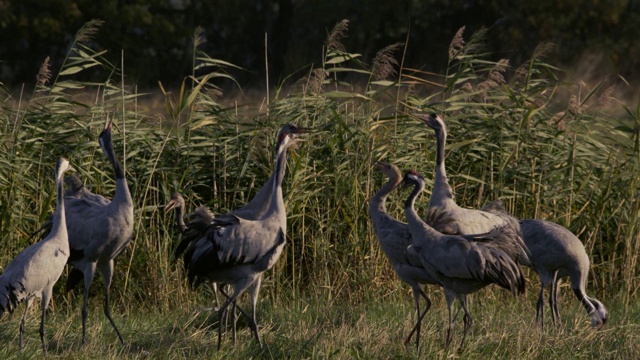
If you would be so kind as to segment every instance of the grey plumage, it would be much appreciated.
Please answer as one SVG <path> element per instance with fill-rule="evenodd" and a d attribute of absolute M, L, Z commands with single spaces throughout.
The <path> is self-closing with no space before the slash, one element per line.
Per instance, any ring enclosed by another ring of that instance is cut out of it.
<path fill-rule="evenodd" d="M 388 177 L 389 181 L 369 200 L 369 215 L 374 227 L 380 246 L 400 279 L 409 285 L 412 289 L 416 307 L 416 324 L 405 341 L 405 346 L 409 342 L 414 332 L 416 332 L 416 347 L 419 347 L 421 326 L 422 320 L 430 308 L 431 301 L 422 288 L 427 284 L 437 284 L 436 280 L 424 269 L 420 260 L 413 252 L 408 252 L 407 247 L 412 244 L 412 238 L 408 225 L 395 219 L 387 213 L 385 202 L 390 192 L 399 185 L 402 180 L 402 174 L 396 165 L 379 162 L 375 166 Z M 420 300 L 421 296 L 426 302 L 426 308 L 422 314 L 420 310 Z"/>
<path fill-rule="evenodd" d="M 212 222 L 215 216 L 211 211 L 204 206 L 200 206 L 193 212 L 185 215 L 186 204 L 183 196 L 179 193 L 175 192 L 165 207 L 165 212 L 175 210 L 177 225 L 182 235 L 182 238 L 177 247 L 174 253 L 175 258 L 180 257 L 192 241 L 197 240 L 204 236 L 207 228 Z M 218 293 L 218 287 L 216 283 L 212 281 L 210 283 L 214 294 L 216 305 L 216 309 L 220 308 Z M 187 226 L 184 220 L 184 217 L 190 220 Z"/>
<path fill-rule="evenodd" d="M 467 295 L 476 292 L 484 287 L 494 283 L 508 290 L 513 294 L 524 293 L 525 287 L 524 277 L 521 268 L 513 259 L 517 259 L 518 255 L 507 252 L 514 247 L 503 246 L 503 243 L 508 243 L 513 235 L 513 229 L 509 227 L 503 227 L 495 229 L 490 233 L 481 235 L 445 235 L 435 230 L 421 219 L 417 214 L 414 207 L 416 198 L 423 190 L 425 185 L 423 177 L 412 170 L 405 175 L 404 183 L 415 187 L 405 203 L 405 210 L 409 227 L 414 242 L 408 249 L 418 255 L 424 267 L 438 282 L 444 289 L 449 315 L 449 324 L 447 332 L 447 344 L 451 343 L 451 332 L 453 320 L 452 308 L 455 298 L 459 301 L 464 311 L 464 327 L 463 338 L 460 346 L 463 346 L 468 330 L 472 324 L 472 320 L 467 303 Z"/>
<path fill-rule="evenodd" d="M 435 114 L 431 114 L 426 116 L 418 116 L 422 121 L 434 130 L 436 138 L 436 164 L 433 189 L 428 206 L 428 214 L 425 220 L 438 231 L 449 234 L 475 234 L 488 232 L 496 228 L 510 224 L 511 223 L 504 218 L 488 212 L 475 209 L 462 208 L 456 203 L 452 189 L 448 183 L 445 164 L 445 147 L 447 135 L 447 131 L 446 126 L 441 116 Z M 442 212 L 446 213 L 445 218 L 449 220 L 446 223 L 438 222 L 439 216 Z"/>
<path fill-rule="evenodd" d="M 96 270 L 102 275 L 104 282 L 104 312 L 116 332 L 121 343 L 125 343 L 111 315 L 109 303 L 109 288 L 112 280 L 114 268 L 114 260 L 126 248 L 130 241 L 133 233 L 133 202 L 124 173 L 116 157 L 112 142 L 112 122 L 108 118 L 99 137 L 99 142 L 104 153 L 113 166 L 116 188 L 114 196 L 111 201 L 95 195 L 91 197 L 85 195 L 68 197 L 65 205 L 67 213 L 67 224 L 71 254 L 68 261 L 73 267 L 67 279 L 66 289 L 69 291 L 82 281 L 84 282 L 84 291 L 82 311 L 83 344 L 86 343 L 86 334 L 87 304 L 90 286 L 93 280 Z"/>
<path fill-rule="evenodd" d="M 551 285 L 551 291 L 549 295 L 549 304 L 554 325 L 560 316 L 557 305 L 557 289 L 560 278 L 568 276 L 574 293 L 586 310 L 590 317 L 594 327 L 602 327 L 608 320 L 608 312 L 605 306 L 597 299 L 588 297 L 585 292 L 590 265 L 589 258 L 581 241 L 567 229 L 555 223 L 548 221 L 527 219 L 520 222 L 524 240 L 531 253 L 532 266 L 540 277 L 541 287 L 537 305 L 536 315 L 543 325 L 544 313 L 544 289 Z"/>
<path fill-rule="evenodd" d="M 23 336 L 28 309 L 35 298 L 40 298 L 42 310 L 40 327 L 39 331 L 43 349 L 46 352 L 46 347 L 44 339 L 44 326 L 46 309 L 51 298 L 53 286 L 62 274 L 70 252 L 65 216 L 63 188 L 63 177 L 65 172 L 73 169 L 67 160 L 63 158 L 57 162 L 55 170 L 56 196 L 56 209 L 53 216 L 51 230 L 43 240 L 26 248 L 16 256 L 12 262 L 7 265 L 4 272 L 0 278 L 0 319 L 5 311 L 12 313 L 19 302 L 25 302 L 25 308 L 20 327 L 20 350 L 23 346 Z"/>
<path fill-rule="evenodd" d="M 276 164 L 271 177 L 266 183 L 271 189 L 263 187 L 256 196 L 269 193 L 268 201 L 260 197 L 261 201 L 267 202 L 266 211 L 263 205 L 252 201 L 250 206 L 231 213 L 217 216 L 207 228 L 205 236 L 190 244 L 184 254 L 184 260 L 190 282 L 195 286 L 206 279 L 220 283 L 230 284 L 234 285 L 234 292 L 225 302 L 219 310 L 219 319 L 223 319 L 228 307 L 244 292 L 248 290 L 251 296 L 252 306 L 252 315 L 248 317 L 250 326 L 257 340 L 261 344 L 257 324 L 255 319 L 257 299 L 263 273 L 271 268 L 279 258 L 286 242 L 286 213 L 282 196 L 282 181 L 286 170 L 287 149 L 298 141 L 298 135 L 306 130 L 287 123 L 280 132 L 276 144 Z M 218 348 L 220 346 L 222 327 L 222 321 L 219 321 Z"/>
<path fill-rule="evenodd" d="M 420 116 L 420 120 L 433 129 L 436 137 L 436 164 L 433 190 L 429 202 L 425 221 L 436 230 L 445 234 L 460 234 L 464 235 L 486 233 L 499 228 L 508 227 L 510 236 L 501 246 L 511 247 L 507 252 L 516 256 L 515 260 L 524 265 L 528 265 L 530 260 L 528 250 L 523 240 L 518 220 L 507 213 L 500 200 L 493 202 L 491 206 L 500 206 L 502 211 L 488 211 L 487 207 L 481 210 L 462 208 L 455 202 L 454 195 L 447 178 L 444 153 L 447 135 L 446 125 L 441 116 L 434 114 L 426 116 Z"/>

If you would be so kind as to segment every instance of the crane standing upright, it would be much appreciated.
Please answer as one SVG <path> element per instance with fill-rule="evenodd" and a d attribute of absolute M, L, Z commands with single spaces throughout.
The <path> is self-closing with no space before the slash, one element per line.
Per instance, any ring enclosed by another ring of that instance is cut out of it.
<path fill-rule="evenodd" d="M 280 131 L 276 143 L 276 165 L 268 182 L 270 189 L 263 188 L 257 195 L 268 193 L 269 197 L 260 199 L 268 204 L 264 212 L 264 205 L 253 202 L 250 208 L 218 216 L 211 223 L 206 230 L 206 234 L 199 239 L 190 243 L 184 254 L 184 261 L 190 282 L 195 286 L 206 280 L 233 285 L 235 291 L 224 303 L 219 310 L 218 348 L 220 347 L 222 330 L 222 321 L 229 305 L 233 304 L 240 295 L 246 291 L 251 295 L 252 313 L 249 317 L 249 324 L 259 344 L 261 343 L 256 320 L 256 306 L 263 273 L 271 268 L 279 258 L 286 242 L 286 212 L 283 199 L 282 184 L 286 169 L 287 152 L 290 147 L 299 141 L 298 135 L 308 130 L 287 123 Z"/>
<path fill-rule="evenodd" d="M 380 246 L 399 277 L 412 288 L 416 309 L 416 324 L 406 339 L 404 345 L 408 344 L 414 332 L 416 332 L 416 347 L 419 348 L 420 341 L 421 323 L 423 318 L 431 307 L 431 301 L 422 288 L 427 284 L 437 284 L 437 282 L 422 265 L 420 259 L 406 249 L 412 242 L 412 237 L 408 225 L 395 219 L 387 213 L 385 204 L 388 194 L 402 182 L 402 173 L 396 165 L 379 162 L 375 166 L 389 178 L 388 182 L 370 199 L 369 208 L 369 215 L 374 227 Z M 426 302 L 426 308 L 422 314 L 420 310 L 420 300 L 421 296 Z"/>
<path fill-rule="evenodd" d="M 414 187 L 405 204 L 405 211 L 413 243 L 407 250 L 415 252 L 428 272 L 444 289 L 448 309 L 449 321 L 447 333 L 447 345 L 451 342 L 453 318 L 452 308 L 454 300 L 458 299 L 465 313 L 463 338 L 460 347 L 464 345 L 466 335 L 473 322 L 467 305 L 467 295 L 476 292 L 485 287 L 494 283 L 508 290 L 514 295 L 525 291 L 525 283 L 522 271 L 516 260 L 520 256 L 509 252 L 517 251 L 515 247 L 503 245 L 511 241 L 514 230 L 510 227 L 500 227 L 487 234 L 477 235 L 444 235 L 430 226 L 417 215 L 415 208 L 415 200 L 425 187 L 424 177 L 414 171 L 410 171 L 405 176 L 403 181 L 405 185 Z"/>
<path fill-rule="evenodd" d="M 124 340 L 112 317 L 109 302 L 109 290 L 114 271 L 114 259 L 124 251 L 131 239 L 133 232 L 134 219 L 133 212 L 133 202 L 124 172 L 116 157 L 112 141 L 112 121 L 108 118 L 99 137 L 99 141 L 101 148 L 113 167 L 116 186 L 114 197 L 111 201 L 97 194 L 89 198 L 85 196 L 75 197 L 68 197 L 65 205 L 67 213 L 67 223 L 71 253 L 67 263 L 74 265 L 67 279 L 66 288 L 68 292 L 83 280 L 84 290 L 82 312 L 82 343 L 86 344 L 86 321 L 88 313 L 87 306 L 90 286 L 97 270 L 102 276 L 104 281 L 104 301 L 103 305 L 104 313 L 110 322 L 122 344 Z"/>
<path fill-rule="evenodd" d="M 28 247 L 18 254 L 11 263 L 7 265 L 4 272 L 0 278 L 0 319 L 5 311 L 12 313 L 19 302 L 26 303 L 20 326 L 19 345 L 21 350 L 23 347 L 23 335 L 25 331 L 25 323 L 29 307 L 35 298 L 41 298 L 42 313 L 39 331 L 43 349 L 46 352 L 46 346 L 44 338 L 44 329 L 45 315 L 52 293 L 53 287 L 63 272 L 70 252 L 66 222 L 63 189 L 63 176 L 66 171 L 73 170 L 67 159 L 62 158 L 57 163 L 55 168 L 56 172 L 55 180 L 56 186 L 56 209 L 53 216 L 51 230 L 44 239 Z"/>

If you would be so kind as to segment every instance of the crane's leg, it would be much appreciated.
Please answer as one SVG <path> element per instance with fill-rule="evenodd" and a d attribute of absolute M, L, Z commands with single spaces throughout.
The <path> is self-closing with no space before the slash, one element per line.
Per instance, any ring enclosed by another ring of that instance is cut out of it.
<path fill-rule="evenodd" d="M 234 286 L 234 291 L 233 295 L 229 297 L 221 288 L 221 291 L 227 299 L 218 311 L 219 322 L 218 331 L 218 340 L 217 349 L 219 350 L 221 345 L 221 341 L 222 327 L 223 320 L 227 312 L 229 306 L 233 304 L 235 308 L 235 303 L 238 297 L 251 286 L 253 282 L 249 279 L 244 281 L 236 283 Z M 249 318 L 248 314 L 238 307 L 243 314 Z"/>
<path fill-rule="evenodd" d="M 453 315 L 452 313 L 453 307 L 453 303 L 455 299 L 455 294 L 445 290 L 445 296 L 447 304 L 448 314 L 448 324 L 446 342 L 446 346 L 448 347 L 452 340 Z"/>
<path fill-rule="evenodd" d="M 463 338 L 461 342 L 459 350 L 463 348 L 467 333 L 471 326 L 472 326 L 473 320 L 470 314 L 470 312 L 468 308 L 468 300 L 467 302 L 468 297 L 465 295 L 463 295 L 459 297 L 459 301 L 464 311 L 463 321 L 464 323 L 464 327 Z"/>
<path fill-rule="evenodd" d="M 409 343 L 413 335 L 417 330 L 417 335 L 416 346 L 418 350 L 419 344 L 421 325 L 422 320 L 429 310 L 432 304 L 429 298 L 422 289 L 418 289 L 418 291 L 414 290 L 414 296 L 416 304 L 417 314 L 417 321 L 404 343 L 405 347 Z M 427 304 L 425 310 L 420 314 L 420 308 L 419 304 L 420 296 L 424 298 Z"/>
<path fill-rule="evenodd" d="M 91 262 L 88 266 L 82 269 L 81 270 L 84 276 L 84 292 L 83 296 L 82 317 L 82 345 L 86 345 L 86 322 L 88 314 L 87 306 L 88 300 L 89 290 L 91 283 L 92 283 L 96 268 L 96 264 Z"/>
<path fill-rule="evenodd" d="M 43 349 L 43 352 L 47 353 L 47 350 L 44 338 L 44 327 L 46 310 L 50 301 L 51 297 L 52 287 L 48 288 L 43 291 L 42 296 L 41 305 L 42 309 L 41 320 L 39 331 Z"/>
<path fill-rule="evenodd" d="M 256 310 L 258 295 L 260 289 L 261 283 L 261 275 L 259 275 L 249 288 L 249 292 L 251 297 L 252 307 L 252 315 L 250 321 L 250 326 L 253 331 L 257 341 L 262 348 L 262 343 L 259 335 L 257 322 L 256 319 Z"/>
<path fill-rule="evenodd" d="M 536 307 L 536 321 L 540 320 L 542 328 L 543 330 L 544 328 L 544 291 L 545 285 L 543 280 L 541 278 L 541 284 L 540 291 Z"/>
<path fill-rule="evenodd" d="M 549 296 L 550 309 L 551 309 L 553 323 L 555 327 L 560 320 L 557 302 L 557 292 L 559 280 L 557 275 L 558 273 L 557 271 L 553 273 L 553 278 L 551 284 L 551 290 Z"/>
<path fill-rule="evenodd" d="M 22 350 L 23 348 L 23 335 L 25 332 L 25 324 L 28 311 L 28 310 L 31 305 L 33 301 L 33 297 L 31 297 L 26 299 L 25 305 L 25 309 L 23 315 L 20 325 L 19 330 L 19 349 Z"/>
<path fill-rule="evenodd" d="M 113 319 L 110 311 L 109 298 L 109 289 L 113 274 L 114 265 L 113 260 L 106 263 L 102 263 L 98 265 L 98 269 L 103 277 L 104 283 L 104 313 L 110 322 L 116 333 L 122 345 L 124 345 L 124 341 L 122 336 L 117 327 Z"/>
<path fill-rule="evenodd" d="M 218 293 L 218 287 L 216 282 L 212 281 L 211 280 L 210 284 L 212 288 L 214 294 L 216 306 L 215 307 L 216 312 L 220 307 L 220 305 Z"/>

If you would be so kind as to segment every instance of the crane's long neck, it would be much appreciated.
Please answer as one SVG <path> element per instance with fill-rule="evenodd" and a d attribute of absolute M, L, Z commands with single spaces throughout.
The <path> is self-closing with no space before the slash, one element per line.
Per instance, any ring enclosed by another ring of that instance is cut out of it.
<path fill-rule="evenodd" d="M 111 163 L 114 171 L 116 186 L 116 190 L 112 204 L 116 206 L 121 206 L 132 207 L 133 203 L 129 188 L 125 176 L 125 174 L 116 156 L 110 136 L 103 144 L 103 150 Z"/>
<path fill-rule="evenodd" d="M 445 147 L 447 135 L 445 128 L 435 130 L 437 148 L 436 146 L 436 166 L 435 171 L 434 186 L 431 198 L 428 206 L 441 206 L 442 202 L 454 198 L 452 190 L 448 183 L 445 164 Z"/>
<path fill-rule="evenodd" d="M 285 144 L 279 144 L 277 152 L 276 164 L 270 179 L 275 176 L 272 182 L 271 194 L 269 202 L 269 206 L 267 212 L 268 214 L 275 213 L 281 214 L 286 222 L 286 215 L 284 210 L 284 206 L 282 188 L 282 184 L 286 171 L 288 146 Z"/>
<path fill-rule="evenodd" d="M 64 243 L 68 244 L 65 207 L 64 206 L 64 196 L 63 181 L 64 171 L 59 171 L 56 178 L 56 209 L 53 215 L 53 223 L 51 233 L 53 234 L 57 234 L 56 239 L 64 239 Z"/>
<path fill-rule="evenodd" d="M 184 221 L 184 206 L 181 204 L 176 207 L 175 211 L 177 222 L 178 227 L 180 231 L 184 233 L 188 228 L 187 227 Z"/>
<path fill-rule="evenodd" d="M 417 182 L 414 184 L 414 188 L 409 196 L 405 202 L 405 212 L 408 224 L 409 224 L 410 228 L 424 230 L 430 235 L 435 235 L 436 231 L 421 219 L 416 212 L 415 207 L 415 202 L 420 193 L 424 190 L 424 182 Z M 414 238 L 414 241 L 419 241 L 422 237 Z"/>
<path fill-rule="evenodd" d="M 374 225 L 376 224 L 375 220 L 385 217 L 389 217 L 386 210 L 386 198 L 394 188 L 398 185 L 401 180 L 398 176 L 393 176 L 395 177 L 390 177 L 389 181 L 371 198 L 369 206 L 369 213 L 373 220 L 374 218 Z"/>

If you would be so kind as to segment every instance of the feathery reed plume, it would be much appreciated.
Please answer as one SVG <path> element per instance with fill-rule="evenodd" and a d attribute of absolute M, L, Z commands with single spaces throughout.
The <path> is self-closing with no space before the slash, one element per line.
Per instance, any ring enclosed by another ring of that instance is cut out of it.
<path fill-rule="evenodd" d="M 80 28 L 76 34 L 75 39 L 76 42 L 82 42 L 91 40 L 98 31 L 100 26 L 104 25 L 104 21 L 99 19 L 92 19 L 86 23 Z"/>
<path fill-rule="evenodd" d="M 597 100 L 597 106 L 603 109 L 607 108 L 611 105 L 613 96 L 612 96 L 616 85 L 612 85 L 605 90 L 601 93 Z"/>
<path fill-rule="evenodd" d="M 193 45 L 194 49 L 196 49 L 201 45 L 205 43 L 206 43 L 206 39 L 204 35 L 205 31 L 203 27 L 199 26 L 195 28 L 193 39 Z"/>
<path fill-rule="evenodd" d="M 506 59 L 500 59 L 489 72 L 488 79 L 478 84 L 478 89 L 486 92 L 487 91 L 494 88 L 506 83 L 503 74 L 506 70 L 509 65 L 509 61 Z"/>
<path fill-rule="evenodd" d="M 582 106 L 576 95 L 571 95 L 569 101 L 567 110 L 573 115 L 577 115 L 581 114 L 582 110 Z"/>
<path fill-rule="evenodd" d="M 541 42 L 534 50 L 532 56 L 533 59 L 541 58 L 545 57 L 553 48 L 554 44 L 550 42 Z"/>
<path fill-rule="evenodd" d="M 51 79 L 50 60 L 50 56 L 47 56 L 40 68 L 37 75 L 36 76 L 36 86 L 45 86 L 47 82 Z"/>
<path fill-rule="evenodd" d="M 387 79 L 387 78 L 395 76 L 397 72 L 395 68 L 399 65 L 398 60 L 392 55 L 396 50 L 400 49 L 403 43 L 398 42 L 385 47 L 377 52 L 373 60 L 372 71 L 374 79 L 379 80 Z"/>
<path fill-rule="evenodd" d="M 463 34 L 466 26 L 462 26 L 456 33 L 450 44 L 449 49 L 449 60 L 453 59 L 458 53 L 458 52 L 462 50 L 465 44 L 465 42 L 463 38 Z"/>
<path fill-rule="evenodd" d="M 329 74 L 322 68 L 316 68 L 311 71 L 308 76 L 304 77 L 300 79 L 294 84 L 294 88 L 299 89 L 304 94 L 320 94 L 323 90 L 323 83 Z"/>
<path fill-rule="evenodd" d="M 348 29 L 349 20 L 344 19 L 334 26 L 334 27 L 328 36 L 325 43 L 327 50 L 335 50 L 339 52 L 345 52 L 345 48 L 341 41 L 344 37 Z"/>

